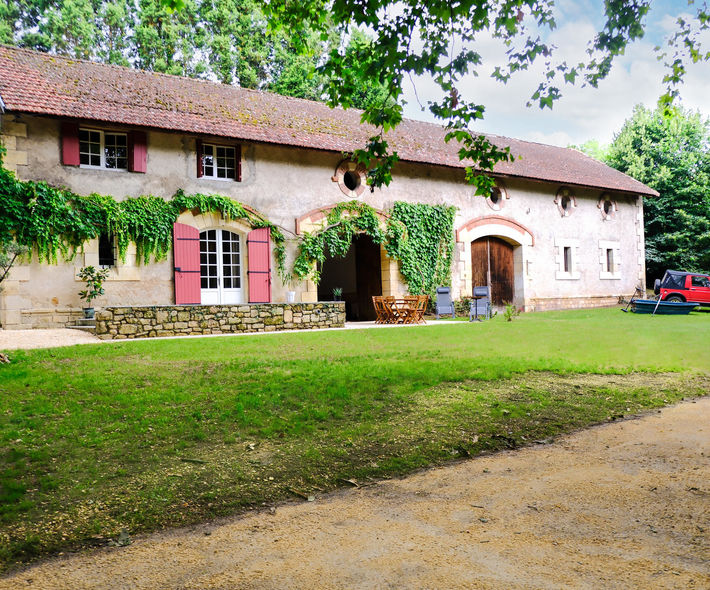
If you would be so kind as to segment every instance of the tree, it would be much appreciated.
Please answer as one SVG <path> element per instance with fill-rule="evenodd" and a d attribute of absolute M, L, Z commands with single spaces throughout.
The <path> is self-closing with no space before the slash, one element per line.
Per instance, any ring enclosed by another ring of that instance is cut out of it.
<path fill-rule="evenodd" d="M 13 240 L 8 241 L 10 242 L 4 243 L 0 242 L 0 291 L 2 287 L 1 283 L 6 279 L 13 265 L 19 258 L 28 254 L 29 250 L 26 246 L 18 244 Z"/>
<path fill-rule="evenodd" d="M 611 166 L 637 179 L 658 191 L 661 196 L 644 199 L 647 274 L 649 279 L 659 278 L 667 268 L 680 270 L 710 272 L 710 121 L 697 113 L 690 112 L 678 107 L 667 108 L 661 105 L 653 111 L 638 105 L 612 143 L 605 161 Z"/>
<path fill-rule="evenodd" d="M 555 28 L 554 0 L 502 0 L 486 3 L 475 0 L 380 0 L 369 2 L 358 0 L 271 0 L 266 8 L 271 27 L 284 27 L 298 39 L 302 30 L 324 31 L 325 22 L 335 22 L 344 39 L 359 29 L 372 32 L 371 55 L 353 70 L 342 45 L 331 50 L 319 71 L 327 78 L 326 97 L 332 106 L 352 106 L 352 97 L 363 83 L 379 83 L 387 89 L 387 99 L 367 106 L 361 119 L 379 129 L 364 149 L 355 151 L 354 157 L 370 167 L 369 182 L 372 186 L 387 185 L 391 180 L 391 169 L 398 158 L 389 148 L 385 133 L 400 123 L 402 118 L 401 102 L 405 77 L 428 74 L 440 88 L 439 100 L 429 104 L 430 111 L 445 124 L 448 130 L 446 141 L 457 140 L 461 145 L 458 157 L 467 162 L 466 177 L 480 195 L 489 193 L 495 181 L 484 172 L 491 171 L 497 162 L 513 159 L 510 150 L 499 147 L 469 129 L 470 124 L 483 117 L 485 105 L 461 96 L 457 86 L 463 75 L 478 72 L 483 59 L 476 47 L 481 38 L 492 36 L 503 41 L 509 49 L 507 66 L 495 69 L 494 77 L 503 82 L 540 59 L 545 60 L 546 74 L 531 98 L 543 108 L 550 107 L 561 94 L 561 85 L 579 83 L 594 86 L 609 73 L 614 59 L 624 53 L 627 44 L 643 36 L 650 0 L 604 0 L 606 22 L 589 45 L 587 61 L 574 64 L 555 58 L 554 48 L 541 40 L 540 30 Z M 710 52 L 703 52 L 697 33 L 710 28 L 710 11 L 705 3 L 695 10 L 695 19 L 678 19 L 676 32 L 669 40 L 668 52 L 660 54 L 668 66 L 666 104 L 670 104 L 685 72 L 684 63 L 710 59 Z M 161 0 L 168 5 L 179 8 L 183 0 Z"/>
<path fill-rule="evenodd" d="M 568 148 L 576 149 L 597 160 L 605 162 L 609 151 L 609 145 L 602 144 L 597 140 L 589 140 L 579 146 L 575 145 L 569 145 Z"/>

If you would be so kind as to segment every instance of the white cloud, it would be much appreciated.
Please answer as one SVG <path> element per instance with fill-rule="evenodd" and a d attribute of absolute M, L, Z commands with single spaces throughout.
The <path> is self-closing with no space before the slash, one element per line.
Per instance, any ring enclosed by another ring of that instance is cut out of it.
<path fill-rule="evenodd" d="M 609 143 L 639 102 L 652 108 L 664 90 L 662 82 L 664 67 L 653 50 L 654 46 L 661 43 L 660 31 L 666 32 L 674 26 L 676 16 L 660 13 L 648 25 L 646 37 L 628 47 L 625 55 L 616 61 L 607 79 L 601 81 L 598 88 L 565 85 L 561 88 L 563 97 L 555 103 L 553 110 L 541 110 L 536 106 L 526 109 L 526 103 L 542 78 L 543 66 L 539 64 L 525 72 L 518 72 L 505 86 L 489 77 L 495 65 L 505 63 L 505 55 L 499 41 L 489 38 L 482 39 L 475 47 L 483 56 L 485 66 L 478 77 L 468 76 L 458 87 L 465 98 L 483 103 L 486 107 L 485 119 L 474 127 L 480 131 L 557 145 L 580 144 L 593 138 L 603 143 Z M 557 56 L 571 63 L 584 59 L 587 43 L 597 31 L 591 21 L 584 18 L 572 2 L 565 1 L 562 5 L 562 13 L 577 20 L 560 22 L 561 26 L 546 37 L 558 47 Z M 709 113 L 708 98 L 710 94 L 710 67 L 706 62 L 688 66 L 685 84 L 681 89 L 682 105 Z M 415 83 L 421 102 L 439 98 L 438 88 L 431 80 L 419 78 Z M 406 108 L 406 116 L 418 119 L 433 120 L 431 113 L 421 113 L 410 86 L 404 95 L 410 103 Z M 710 44 L 710 32 L 703 39 Z"/>

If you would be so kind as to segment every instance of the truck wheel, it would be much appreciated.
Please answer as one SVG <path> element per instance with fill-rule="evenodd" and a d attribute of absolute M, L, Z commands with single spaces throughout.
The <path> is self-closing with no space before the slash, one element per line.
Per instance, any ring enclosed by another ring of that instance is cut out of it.
<path fill-rule="evenodd" d="M 675 303 L 683 302 L 685 301 L 682 296 L 674 294 L 669 296 L 665 299 L 665 301 Z"/>
<path fill-rule="evenodd" d="M 654 282 L 654 292 L 656 295 L 660 294 L 661 281 L 660 279 L 656 279 Z"/>

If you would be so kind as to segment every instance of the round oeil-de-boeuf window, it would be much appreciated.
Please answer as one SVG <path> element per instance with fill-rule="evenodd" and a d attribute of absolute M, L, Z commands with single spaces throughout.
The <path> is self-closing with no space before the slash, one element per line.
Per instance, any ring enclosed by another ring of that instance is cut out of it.
<path fill-rule="evenodd" d="M 365 190 L 366 186 L 366 177 L 367 169 L 363 164 L 357 163 L 350 160 L 343 160 L 337 167 L 331 180 L 337 183 L 341 191 L 347 196 L 351 198 L 358 198 Z"/>
<path fill-rule="evenodd" d="M 492 190 L 490 196 L 486 200 L 486 202 L 491 209 L 498 211 L 502 209 L 509 197 L 506 187 L 500 180 L 496 180 L 496 186 Z"/>
<path fill-rule="evenodd" d="M 557 206 L 562 217 L 566 217 L 572 214 L 577 205 L 575 196 L 569 188 L 565 187 L 561 187 L 557 193 L 554 202 Z"/>
<path fill-rule="evenodd" d="M 616 201 L 614 201 L 608 193 L 602 193 L 598 203 L 598 207 L 604 220 L 609 220 L 613 219 L 618 208 Z"/>

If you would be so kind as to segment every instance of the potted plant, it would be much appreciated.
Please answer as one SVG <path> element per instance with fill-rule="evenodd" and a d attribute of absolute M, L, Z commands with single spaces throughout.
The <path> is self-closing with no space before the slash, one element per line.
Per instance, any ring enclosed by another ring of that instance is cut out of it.
<path fill-rule="evenodd" d="M 340 287 L 334 287 L 332 291 L 333 295 L 334 301 L 340 301 L 342 296 L 342 288 Z"/>
<path fill-rule="evenodd" d="M 85 266 L 78 272 L 78 277 L 86 283 L 86 289 L 79 292 L 80 298 L 86 301 L 87 307 L 83 308 L 85 318 L 90 319 L 94 319 L 94 308 L 90 305 L 94 299 L 104 294 L 103 282 L 108 276 L 109 272 L 109 268 L 97 269 L 93 266 Z"/>
<path fill-rule="evenodd" d="M 294 276 L 290 274 L 285 277 L 285 283 L 288 289 L 286 292 L 286 303 L 294 303 L 296 296 L 296 292 L 293 287 L 294 287 Z"/>

